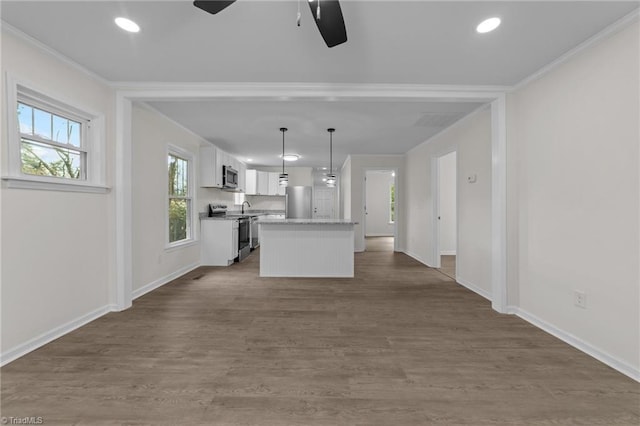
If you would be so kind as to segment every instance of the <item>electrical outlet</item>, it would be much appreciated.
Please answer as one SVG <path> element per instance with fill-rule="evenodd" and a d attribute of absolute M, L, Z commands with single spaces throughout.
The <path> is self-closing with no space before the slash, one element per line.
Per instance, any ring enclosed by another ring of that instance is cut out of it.
<path fill-rule="evenodd" d="M 576 290 L 574 292 L 574 302 L 575 306 L 585 309 L 586 309 L 586 293 Z"/>

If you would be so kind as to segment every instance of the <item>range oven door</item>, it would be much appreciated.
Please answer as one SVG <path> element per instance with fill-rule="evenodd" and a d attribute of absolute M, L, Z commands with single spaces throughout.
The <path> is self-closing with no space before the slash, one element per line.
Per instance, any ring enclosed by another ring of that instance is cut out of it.
<path fill-rule="evenodd" d="M 251 242 L 250 233 L 251 223 L 249 218 L 242 218 L 238 220 L 239 226 L 239 230 L 238 234 L 239 238 L 238 245 L 239 250 L 238 259 L 239 262 L 243 260 L 249 255 L 250 251 L 250 240 Z"/>

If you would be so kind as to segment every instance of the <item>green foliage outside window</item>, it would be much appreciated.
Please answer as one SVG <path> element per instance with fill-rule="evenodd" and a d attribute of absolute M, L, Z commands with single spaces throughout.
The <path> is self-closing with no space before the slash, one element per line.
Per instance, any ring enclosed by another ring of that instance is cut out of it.
<path fill-rule="evenodd" d="M 395 222 L 395 186 L 393 183 L 390 187 L 390 222 L 393 223 Z"/>
<path fill-rule="evenodd" d="M 169 153 L 168 159 L 169 189 L 169 243 L 184 240 L 189 238 L 189 225 L 190 205 L 188 181 L 188 161 Z"/>

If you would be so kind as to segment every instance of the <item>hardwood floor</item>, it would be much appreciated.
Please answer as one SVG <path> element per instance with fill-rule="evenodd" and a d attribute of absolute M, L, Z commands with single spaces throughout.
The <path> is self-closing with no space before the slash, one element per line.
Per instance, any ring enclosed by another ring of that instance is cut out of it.
<path fill-rule="evenodd" d="M 244 263 L 225 268 L 201 268 L 134 301 L 133 309 L 105 316 L 1 368 L 3 417 L 42 416 L 45 424 L 326 425 L 637 425 L 640 421 L 640 385 L 608 367 L 516 317 L 495 313 L 488 301 L 403 254 L 388 252 L 357 253 L 355 279 L 282 279 L 258 277 L 258 253 L 253 253 Z"/>
<path fill-rule="evenodd" d="M 456 269 L 456 255 L 441 255 L 441 267 L 437 269 L 444 274 L 451 278 L 455 281 Z"/>
<path fill-rule="evenodd" d="M 378 251 L 393 252 L 394 248 L 394 237 L 365 237 L 365 251 Z"/>

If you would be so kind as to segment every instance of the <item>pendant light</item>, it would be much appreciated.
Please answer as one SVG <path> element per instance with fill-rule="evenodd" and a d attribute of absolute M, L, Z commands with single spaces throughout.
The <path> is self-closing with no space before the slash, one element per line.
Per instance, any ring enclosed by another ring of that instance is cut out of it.
<path fill-rule="evenodd" d="M 282 172 L 279 176 L 279 186 L 283 187 L 287 187 L 288 185 L 288 174 L 285 173 L 285 138 L 285 133 L 288 129 L 284 127 L 280 128 L 280 130 L 282 133 Z"/>
<path fill-rule="evenodd" d="M 330 187 L 335 187 L 336 185 L 336 181 L 337 181 L 336 177 L 333 173 L 332 162 L 332 136 L 334 131 L 335 133 L 335 128 L 330 128 L 326 130 L 329 132 L 330 136 L 330 165 L 329 172 L 326 176 L 327 180 L 326 181 L 327 186 Z"/>

